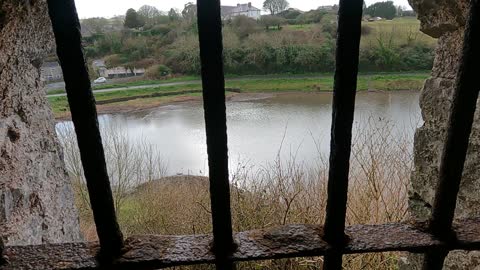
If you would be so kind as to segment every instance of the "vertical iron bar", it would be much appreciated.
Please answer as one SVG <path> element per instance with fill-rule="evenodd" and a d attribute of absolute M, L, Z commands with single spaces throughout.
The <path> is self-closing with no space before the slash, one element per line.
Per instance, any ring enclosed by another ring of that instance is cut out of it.
<path fill-rule="evenodd" d="M 70 110 L 76 133 L 92 209 L 101 248 L 101 254 L 107 258 L 118 254 L 123 245 L 123 238 L 116 218 L 112 193 L 106 167 L 105 156 L 98 124 L 96 107 L 81 43 L 80 25 L 75 5 L 73 0 L 48 0 L 49 13 L 52 24 L 57 46 L 57 54 L 62 68 Z"/>
<path fill-rule="evenodd" d="M 217 269 L 233 269 L 233 264 L 228 258 L 234 248 L 231 217 L 228 162 L 227 133 L 224 77 L 223 66 L 222 24 L 221 20 L 219 0 L 197 0 L 197 7 L 202 81 L 208 156 L 210 187 L 214 242 L 214 248 Z"/>
<path fill-rule="evenodd" d="M 456 204 L 469 143 L 469 139 L 472 128 L 476 106 L 480 89 L 480 82 L 478 79 L 478 63 L 480 63 L 480 0 L 472 0 L 468 20 L 465 31 L 463 50 L 461 60 L 457 74 L 455 91 L 453 95 L 453 101 L 450 114 L 446 140 L 442 154 L 439 172 L 439 176 L 432 213 L 429 226 L 432 233 L 437 237 L 448 243 L 455 238 L 452 231 L 452 222 L 454 218 Z M 436 269 L 442 269 L 444 260 L 449 251 L 433 251 L 426 254 L 423 267 L 425 270 Z"/>
<path fill-rule="evenodd" d="M 345 245 L 346 238 L 344 233 L 348 187 L 348 181 L 353 119 L 357 84 L 358 66 L 363 0 L 340 0 L 339 11 L 336 56 L 336 64 L 333 99 L 333 105 L 329 167 L 328 194 L 324 232 L 324 239 L 332 246 L 332 250 L 325 255 L 324 269 L 342 269 L 342 253 L 338 251 Z"/>
<path fill-rule="evenodd" d="M 0 239 L 0 266 L 4 264 L 5 263 L 5 259 L 3 257 L 4 254 L 3 254 L 5 246 L 4 247 L 4 243 L 2 239 Z"/>

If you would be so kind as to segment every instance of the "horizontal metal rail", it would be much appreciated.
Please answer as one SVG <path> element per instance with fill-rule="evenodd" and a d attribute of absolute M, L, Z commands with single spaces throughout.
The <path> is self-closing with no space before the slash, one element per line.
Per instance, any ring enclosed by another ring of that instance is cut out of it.
<path fill-rule="evenodd" d="M 420 253 L 436 249 L 449 250 L 480 250 L 480 218 L 456 221 L 453 225 L 453 229 L 457 236 L 456 240 L 447 244 L 440 241 L 426 230 L 427 224 L 396 223 L 377 225 L 356 225 L 347 227 L 345 231 L 351 240 L 339 251 L 344 254 L 351 254 L 396 251 L 406 251 Z M 211 248 L 212 235 L 192 235 L 176 236 L 144 235 L 130 237 L 126 241 L 120 257 L 113 262 L 113 269 L 130 269 L 141 270 L 156 269 L 182 265 L 190 265 L 208 263 L 215 263 L 215 256 Z M 331 246 L 322 239 L 323 231 L 322 227 L 314 225 L 288 225 L 267 229 L 242 232 L 234 234 L 234 239 L 238 246 L 231 256 L 231 261 L 247 261 L 297 257 L 321 256 L 331 250 Z M 101 269 L 95 255 L 98 249 L 98 243 L 71 243 L 69 244 L 53 244 L 38 246 L 25 246 L 7 247 L 4 253 L 7 264 L 1 267 L 0 270 L 28 269 Z"/>

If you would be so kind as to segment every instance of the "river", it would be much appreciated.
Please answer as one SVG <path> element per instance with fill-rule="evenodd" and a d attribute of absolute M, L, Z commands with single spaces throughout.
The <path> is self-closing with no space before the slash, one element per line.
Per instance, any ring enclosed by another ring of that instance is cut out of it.
<path fill-rule="evenodd" d="M 281 158 L 295 157 L 296 161 L 308 163 L 318 159 L 319 155 L 328 156 L 330 134 L 332 93 L 286 93 L 260 99 L 235 100 L 227 103 L 228 144 L 229 148 L 230 166 L 233 170 L 240 164 L 251 164 L 261 166 L 274 160 L 280 152 Z M 207 160 L 202 102 L 187 102 L 162 106 L 152 110 L 125 114 L 103 115 L 98 118 L 101 126 L 112 125 L 127 133 L 131 140 L 142 140 L 157 146 L 168 167 L 168 174 L 196 174 L 205 175 L 207 171 Z M 399 91 L 395 92 L 362 92 L 357 95 L 354 128 L 354 135 L 379 126 L 389 125 L 393 136 L 401 136 L 411 143 L 416 128 L 422 124 L 420 110 L 418 105 L 419 93 L 412 91 Z M 56 127 L 60 129 L 72 124 L 65 121 Z"/>

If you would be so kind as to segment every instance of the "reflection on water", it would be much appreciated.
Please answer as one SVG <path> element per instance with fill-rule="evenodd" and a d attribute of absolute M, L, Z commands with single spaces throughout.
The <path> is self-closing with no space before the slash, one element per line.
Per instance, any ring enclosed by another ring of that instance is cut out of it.
<path fill-rule="evenodd" d="M 260 165 L 275 159 L 280 150 L 281 156 L 295 155 L 297 161 L 312 162 L 321 154 L 329 154 L 329 135 L 331 120 L 331 93 L 292 93 L 261 100 L 234 102 L 228 102 L 227 106 L 229 153 L 231 169 L 240 161 Z M 113 124 L 127 131 L 131 139 L 136 140 L 141 138 L 158 146 L 164 159 L 168 160 L 168 174 L 183 173 L 206 174 L 207 160 L 202 103 L 198 102 L 164 106 L 154 110 L 129 114 L 105 115 L 100 117 L 100 125 Z M 402 92 L 383 93 L 377 92 L 361 93 L 357 94 L 354 132 L 370 127 L 365 123 L 389 121 L 395 126 L 393 132 L 412 139 L 415 129 L 421 122 L 420 110 L 418 104 L 419 93 L 406 91 Z"/>

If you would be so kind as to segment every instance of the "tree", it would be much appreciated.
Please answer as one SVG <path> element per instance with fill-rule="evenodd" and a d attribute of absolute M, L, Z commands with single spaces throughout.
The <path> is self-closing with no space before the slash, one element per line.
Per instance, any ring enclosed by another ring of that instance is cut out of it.
<path fill-rule="evenodd" d="M 182 14 L 183 18 L 188 21 L 191 22 L 195 20 L 197 16 L 197 9 L 196 5 L 191 2 L 187 2 L 189 3 L 185 4 Z"/>
<path fill-rule="evenodd" d="M 145 24 L 141 19 L 135 10 L 131 8 L 127 10 L 125 18 L 124 25 L 126 28 L 130 28 L 130 29 L 142 27 Z"/>
<path fill-rule="evenodd" d="M 140 7 L 137 13 L 140 18 L 144 21 L 146 25 L 154 25 L 158 23 L 159 23 L 159 18 L 162 14 L 161 13 L 156 7 L 147 5 L 142 5 L 144 6 Z"/>
<path fill-rule="evenodd" d="M 288 8 L 289 4 L 287 0 L 265 0 L 263 4 L 263 9 L 270 12 L 271 15 L 274 15 Z"/>
<path fill-rule="evenodd" d="M 371 5 L 365 11 L 366 15 L 369 15 L 373 17 L 380 17 L 385 18 L 390 20 L 396 17 L 397 11 L 397 9 L 394 4 L 393 1 L 386 1 L 384 2 L 378 2 Z"/>
<path fill-rule="evenodd" d="M 232 28 L 235 33 L 240 38 L 244 38 L 255 32 L 257 27 L 257 21 L 253 19 L 243 15 L 239 15 L 241 16 L 235 16 L 232 21 L 231 24 Z"/>
<path fill-rule="evenodd" d="M 417 15 L 415 11 L 413 10 L 404 10 L 403 12 L 403 16 L 406 17 L 416 17 Z"/>
<path fill-rule="evenodd" d="M 399 5 L 399 6 L 396 7 L 396 16 L 399 17 L 403 17 L 404 8 L 403 7 Z"/>
<path fill-rule="evenodd" d="M 303 13 L 300 10 L 292 8 L 289 8 L 289 9 L 279 12 L 277 15 L 286 19 L 293 20 L 295 19 Z"/>
<path fill-rule="evenodd" d="M 180 19 L 180 16 L 178 12 L 173 8 L 172 7 L 168 13 L 169 20 L 173 22 L 174 21 L 176 21 Z"/>
<path fill-rule="evenodd" d="M 84 31 L 90 34 L 91 35 L 98 34 L 102 34 L 104 31 L 104 27 L 109 24 L 108 19 L 99 17 L 100 18 L 90 18 L 81 20 L 82 31 Z"/>
<path fill-rule="evenodd" d="M 273 26 L 277 26 L 278 29 L 281 29 L 281 25 L 285 24 L 285 19 L 281 17 L 269 15 L 265 15 L 260 17 L 260 23 L 264 26 L 267 31 Z"/>
<path fill-rule="evenodd" d="M 307 24 L 315 23 L 319 23 L 326 14 L 327 16 L 327 12 L 326 11 L 317 9 L 318 10 L 312 10 L 303 13 L 299 16 L 297 18 L 298 23 Z"/>

